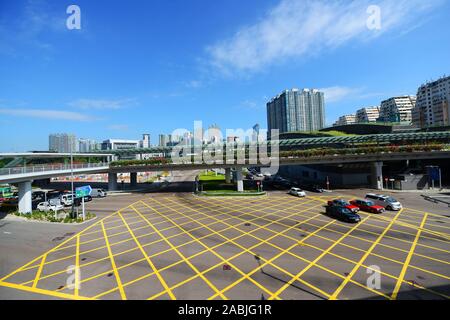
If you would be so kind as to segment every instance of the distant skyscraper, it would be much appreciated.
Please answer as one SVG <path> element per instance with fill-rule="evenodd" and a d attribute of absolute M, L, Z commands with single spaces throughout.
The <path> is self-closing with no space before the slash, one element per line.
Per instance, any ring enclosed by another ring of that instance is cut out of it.
<path fill-rule="evenodd" d="M 314 89 L 305 89 L 301 90 L 295 89 L 290 90 L 286 90 L 267 103 L 267 117 L 269 134 L 271 129 L 279 129 L 279 133 L 301 131 L 308 132 L 322 129 L 325 125 L 325 108 L 324 93 Z"/>
<path fill-rule="evenodd" d="M 78 150 L 79 152 L 83 152 L 85 153 L 94 151 L 98 149 L 100 149 L 99 146 L 99 145 L 95 140 L 87 139 L 79 139 L 78 142 Z"/>
<path fill-rule="evenodd" d="M 61 134 L 50 134 L 49 137 L 49 150 L 61 153 L 79 152 L 78 151 L 78 142 L 76 136 L 72 134 L 63 133 Z"/>
<path fill-rule="evenodd" d="M 380 108 L 379 122 L 401 122 L 412 123 L 412 111 L 415 106 L 416 102 L 416 96 L 399 96 L 397 97 L 393 97 L 382 102 Z"/>
<path fill-rule="evenodd" d="M 150 138 L 150 134 L 143 134 L 143 138 L 141 142 L 142 142 L 141 145 L 142 148 L 150 148 L 151 143 Z"/>
<path fill-rule="evenodd" d="M 167 145 L 167 136 L 164 134 L 160 134 L 159 137 L 159 146 L 162 147 L 166 147 Z"/>
<path fill-rule="evenodd" d="M 416 107 L 413 110 L 413 124 L 420 127 L 443 126 L 450 125 L 450 76 L 444 77 L 432 82 L 424 84 L 418 88 Z"/>
<path fill-rule="evenodd" d="M 371 106 L 373 107 L 368 107 L 359 109 L 356 113 L 356 123 L 365 123 L 376 122 L 379 117 L 380 111 L 380 107 L 378 106 Z"/>

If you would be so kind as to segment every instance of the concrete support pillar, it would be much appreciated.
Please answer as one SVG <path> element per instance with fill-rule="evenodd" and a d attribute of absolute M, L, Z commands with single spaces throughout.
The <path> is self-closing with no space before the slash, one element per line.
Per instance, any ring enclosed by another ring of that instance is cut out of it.
<path fill-rule="evenodd" d="M 232 175 L 231 168 L 226 168 L 225 171 L 225 175 L 226 183 L 231 183 L 232 177 Z"/>
<path fill-rule="evenodd" d="M 371 176 L 372 188 L 379 190 L 383 190 L 383 171 L 382 173 L 383 162 L 374 162 L 372 163 L 371 172 Z"/>
<path fill-rule="evenodd" d="M 111 191 L 116 191 L 117 189 L 117 175 L 118 174 L 109 172 L 108 175 L 108 190 Z"/>
<path fill-rule="evenodd" d="M 18 184 L 18 186 L 19 192 L 18 190 L 19 201 L 18 205 L 19 213 L 31 213 L 32 211 L 32 188 L 31 181 L 25 181 L 27 182 L 22 182 Z"/>
<path fill-rule="evenodd" d="M 237 169 L 236 167 L 236 173 L 237 191 L 240 192 L 244 192 L 243 176 L 242 172 L 242 168 L 238 167 Z"/>
<path fill-rule="evenodd" d="M 131 174 L 130 172 L 130 185 L 132 186 L 136 186 L 137 184 L 137 174 L 136 172 L 132 172 Z"/>

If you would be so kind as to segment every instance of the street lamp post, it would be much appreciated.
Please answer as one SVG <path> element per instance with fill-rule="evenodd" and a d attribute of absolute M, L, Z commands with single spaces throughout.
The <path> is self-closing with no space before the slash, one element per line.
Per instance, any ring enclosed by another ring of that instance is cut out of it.
<path fill-rule="evenodd" d="M 71 171 L 71 189 L 72 201 L 71 214 L 71 218 L 74 218 L 74 208 L 75 202 L 74 187 L 74 183 L 73 166 L 73 154 L 72 145 L 70 148 L 70 153 Z"/>

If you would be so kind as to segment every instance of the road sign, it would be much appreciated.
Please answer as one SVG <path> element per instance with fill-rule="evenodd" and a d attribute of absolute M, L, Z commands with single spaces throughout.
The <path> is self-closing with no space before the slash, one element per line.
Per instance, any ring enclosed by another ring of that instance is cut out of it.
<path fill-rule="evenodd" d="M 76 191 L 76 197 L 79 198 L 83 198 L 87 196 L 91 195 L 92 189 L 90 185 L 86 186 L 84 186 L 82 187 L 76 188 L 75 193 Z"/>

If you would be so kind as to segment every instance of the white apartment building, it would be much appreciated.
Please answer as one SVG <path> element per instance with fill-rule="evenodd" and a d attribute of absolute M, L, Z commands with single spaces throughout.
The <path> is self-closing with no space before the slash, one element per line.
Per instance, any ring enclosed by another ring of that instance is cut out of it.
<path fill-rule="evenodd" d="M 354 114 L 349 114 L 351 115 L 346 115 L 339 117 L 339 119 L 335 122 L 333 126 L 337 126 L 355 124 L 356 122 L 356 115 Z"/>
<path fill-rule="evenodd" d="M 359 109 L 356 113 L 356 123 L 363 123 L 376 122 L 379 117 L 380 111 L 380 107 L 378 106 L 370 106 L 372 107 L 367 107 Z"/>
<path fill-rule="evenodd" d="M 412 111 L 416 104 L 416 96 L 399 96 L 397 97 L 393 97 L 389 99 L 382 101 L 380 111 L 379 122 L 387 122 L 394 123 L 399 122 L 412 123 Z"/>
<path fill-rule="evenodd" d="M 450 108 L 449 104 L 450 98 L 450 76 L 446 77 L 443 77 L 435 81 L 424 84 L 418 88 L 416 107 L 413 110 L 412 119 L 413 117 L 413 124 L 423 128 L 426 127 L 450 125 Z"/>

